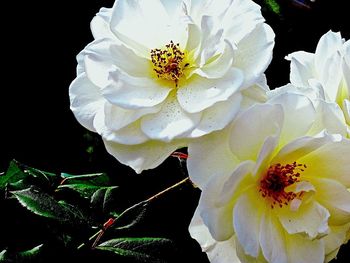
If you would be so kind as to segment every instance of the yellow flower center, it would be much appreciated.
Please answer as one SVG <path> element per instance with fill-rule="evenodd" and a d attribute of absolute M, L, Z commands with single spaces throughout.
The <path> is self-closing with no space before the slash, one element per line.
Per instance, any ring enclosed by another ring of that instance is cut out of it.
<path fill-rule="evenodd" d="M 153 64 L 153 70 L 156 74 L 158 78 L 175 82 L 175 86 L 177 87 L 180 78 L 183 74 L 184 69 L 189 66 L 189 62 L 185 62 L 185 52 L 180 51 L 179 43 L 175 44 L 171 40 L 170 44 L 167 44 L 165 49 L 151 49 L 151 60 Z"/>
<path fill-rule="evenodd" d="M 307 166 L 304 164 L 299 164 L 295 162 L 291 164 L 282 165 L 279 163 L 270 166 L 260 182 L 259 191 L 263 197 L 270 201 L 270 205 L 272 209 L 277 205 L 280 207 L 282 207 L 289 204 L 294 198 L 302 196 L 303 192 L 297 194 L 292 192 L 285 192 L 285 188 L 295 183 L 300 181 L 300 172 L 303 172 Z"/>

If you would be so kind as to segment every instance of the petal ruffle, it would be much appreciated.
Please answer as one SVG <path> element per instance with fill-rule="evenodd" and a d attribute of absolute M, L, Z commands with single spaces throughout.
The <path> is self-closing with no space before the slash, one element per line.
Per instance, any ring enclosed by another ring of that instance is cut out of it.
<path fill-rule="evenodd" d="M 271 27 L 266 24 L 258 24 L 255 29 L 241 40 L 237 45 L 237 49 L 235 52 L 235 57 L 233 63 L 233 67 L 240 69 L 244 72 L 244 82 L 243 87 L 248 87 L 254 84 L 261 76 L 264 72 L 271 61 L 272 57 L 272 50 L 274 46 L 274 39 L 275 35 Z"/>
<path fill-rule="evenodd" d="M 179 148 L 183 146 L 181 142 L 164 143 L 157 141 L 148 141 L 142 144 L 134 145 L 124 145 L 109 141 L 104 141 L 105 146 L 108 152 L 112 155 L 119 161 L 124 164 L 129 166 L 133 169 L 138 173 L 141 173 L 143 170 L 152 169 L 158 166 L 174 151 Z"/>
<path fill-rule="evenodd" d="M 259 238 L 260 243 L 263 254 L 267 261 L 271 263 L 288 263 L 287 252 L 286 248 L 284 231 L 282 227 L 276 218 L 275 218 L 273 213 L 267 209 L 267 211 L 262 218 L 261 222 Z"/>
<path fill-rule="evenodd" d="M 280 129 L 282 126 L 284 116 L 282 106 L 276 105 L 263 104 L 253 106 L 239 115 L 237 117 L 233 122 L 233 126 L 230 138 L 230 144 L 232 152 L 241 160 L 256 160 L 266 137 L 273 135 L 279 135 Z"/>
<path fill-rule="evenodd" d="M 346 234 L 350 229 L 350 223 L 347 224 L 339 226 L 331 226 L 330 229 L 330 233 L 322 239 L 324 240 L 325 246 L 326 259 L 325 262 L 328 262 L 335 258 L 341 245 L 345 243 L 347 241 L 346 238 Z"/>
<path fill-rule="evenodd" d="M 178 89 L 177 94 L 177 98 L 179 103 L 184 110 L 190 113 L 194 113 L 202 111 L 210 107 L 218 102 L 227 100 L 231 96 L 239 89 L 243 79 L 242 74 L 239 70 L 231 69 L 225 76 L 219 79 L 209 79 L 197 76 L 193 76 L 191 80 L 187 85 L 182 87 Z"/>
<path fill-rule="evenodd" d="M 98 111 L 103 111 L 105 101 L 101 95 L 100 89 L 91 82 L 87 77 L 85 73 L 81 73 L 83 74 L 78 75 L 76 79 L 72 82 L 69 88 L 70 106 L 71 109 L 79 123 L 86 128 L 91 131 L 96 131 L 93 125 L 94 119 Z"/>
<path fill-rule="evenodd" d="M 316 118 L 316 112 L 314 107 L 310 99 L 305 96 L 296 94 L 288 93 L 284 93 L 271 98 L 270 98 L 267 103 L 280 105 L 283 109 L 284 115 L 284 120 L 283 127 L 281 133 L 281 137 L 280 141 L 284 144 L 293 140 L 306 134 L 312 126 Z"/>
<path fill-rule="evenodd" d="M 112 13 L 112 8 L 101 8 L 100 10 L 92 20 L 90 26 L 94 39 L 98 39 L 107 38 L 113 39 L 117 41 L 116 37 L 112 32 L 110 29 L 109 24 Z"/>
<path fill-rule="evenodd" d="M 161 110 L 157 113 L 148 115 L 142 118 L 141 123 L 141 127 L 143 132 L 150 138 L 167 142 L 171 141 L 175 138 L 179 138 L 184 137 L 189 133 L 197 126 L 200 121 L 202 113 L 188 113 L 183 110 L 177 101 L 176 97 L 174 95 L 170 95 L 166 101 L 162 105 Z"/>
<path fill-rule="evenodd" d="M 329 31 L 321 37 L 317 45 L 315 53 L 315 66 L 317 70 L 317 72 L 322 73 L 323 73 L 329 61 L 329 58 L 336 54 L 341 48 L 343 44 L 343 41 L 339 32 L 335 33 L 331 31 Z"/>
<path fill-rule="evenodd" d="M 160 111 L 161 107 L 159 106 L 155 106 L 153 107 L 134 110 L 130 110 L 121 108 L 107 102 L 106 101 L 104 109 L 105 115 L 105 125 L 110 129 L 114 131 L 115 131 L 119 130 L 132 123 L 144 116 L 148 114 L 152 114 L 157 112 Z"/>
<path fill-rule="evenodd" d="M 289 235 L 286 239 L 286 243 L 287 249 L 286 251 L 288 256 L 288 263 L 312 262 L 313 263 L 323 263 L 325 256 L 325 250 L 323 240 L 319 240 L 317 239 L 313 240 L 307 239 L 299 235 Z"/>
<path fill-rule="evenodd" d="M 293 211 L 288 208 L 281 210 L 278 217 L 285 230 L 291 235 L 299 233 L 306 234 L 310 240 L 311 239 L 319 238 L 327 234 L 329 230 L 328 225 L 328 220 L 330 215 L 327 209 L 322 206 L 316 202 L 307 202 L 309 203 L 304 203 L 299 207 L 297 211 Z"/>
<path fill-rule="evenodd" d="M 233 95 L 225 101 L 218 102 L 209 108 L 203 111 L 201 119 L 199 123 L 193 131 L 191 132 L 190 137 L 195 138 L 208 134 L 214 131 L 220 130 L 227 126 L 234 118 L 236 116 L 240 109 L 242 97 L 240 93 L 238 93 Z"/>
<path fill-rule="evenodd" d="M 326 178 L 336 180 L 341 183 L 346 187 L 350 187 L 350 176 L 349 178 L 350 164 L 349 160 L 350 152 L 350 140 L 344 138 L 330 137 L 333 141 L 329 142 L 311 153 L 302 157 L 297 161 L 300 163 L 306 164 L 308 168 L 303 172 L 303 176 L 319 178 Z"/>
<path fill-rule="evenodd" d="M 313 179 L 312 183 L 317 190 L 315 194 L 315 199 L 330 212 L 331 216 L 329 220 L 330 224 L 340 225 L 350 222 L 350 193 L 345 186 L 334 180 L 330 179 L 322 178 L 324 179 Z"/>
<path fill-rule="evenodd" d="M 309 85 L 309 80 L 315 78 L 315 72 L 314 63 L 315 55 L 312 53 L 310 53 L 302 51 L 298 51 L 293 53 L 292 53 L 287 56 L 286 59 L 291 61 L 290 70 L 290 79 L 292 84 L 298 87 L 308 87 Z"/>
<path fill-rule="evenodd" d="M 111 130 L 110 128 L 106 126 L 106 117 L 103 111 L 99 111 L 96 115 L 94 121 L 94 127 L 97 133 L 99 133 L 105 141 L 109 141 L 122 144 L 129 145 L 140 144 L 145 142 L 150 139 L 141 131 L 139 120 L 132 123 L 116 131 Z"/>
<path fill-rule="evenodd" d="M 114 34 L 120 39 L 125 40 L 121 38 L 122 35 L 136 43 L 140 43 L 149 49 L 157 48 L 161 48 L 167 44 L 172 40 L 176 43 L 180 43 L 180 46 L 184 47 L 187 39 L 186 28 L 185 24 L 174 23 L 173 19 L 169 14 L 161 1 L 157 0 L 139 0 L 141 1 L 132 0 L 128 1 L 124 0 L 120 0 L 115 2 L 111 19 L 111 28 Z M 148 30 L 140 30 L 140 25 Z M 178 1 L 174 3 L 180 4 L 180 2 Z M 160 35 L 159 32 L 163 32 Z"/>
<path fill-rule="evenodd" d="M 225 38 L 227 38 L 233 43 L 238 43 L 248 34 L 255 29 L 256 25 L 265 22 L 260 10 L 262 8 L 257 4 L 252 1 L 240 0 L 235 0 L 231 2 L 229 9 L 225 13 L 222 19 L 222 25 L 225 29 Z M 211 1 L 215 4 L 217 2 Z"/>
<path fill-rule="evenodd" d="M 228 71 L 231 68 L 233 60 L 234 54 L 234 50 L 231 44 L 227 41 L 225 41 L 223 50 L 215 60 L 205 64 L 204 65 L 193 72 L 203 77 L 211 79 L 217 79 L 223 77 Z"/>
<path fill-rule="evenodd" d="M 242 195 L 238 198 L 234 208 L 234 227 L 237 238 L 245 253 L 246 254 L 256 258 L 259 254 L 260 250 L 259 236 L 260 228 L 260 223 L 263 211 L 261 204 L 257 204 L 257 200 L 254 194 L 252 198 L 248 193 Z"/>
<path fill-rule="evenodd" d="M 234 236 L 225 241 L 217 241 L 212 238 L 208 229 L 204 224 L 201 218 L 197 209 L 192 219 L 189 227 L 189 231 L 192 237 L 197 240 L 197 241 L 201 246 L 203 252 L 206 252 L 209 259 L 211 263 L 241 263 L 237 256 L 236 251 L 235 245 L 235 241 Z"/>
<path fill-rule="evenodd" d="M 187 161 L 187 167 L 189 174 L 191 180 L 201 189 L 203 189 L 213 175 L 214 175 L 219 171 L 224 174 L 229 175 L 231 174 L 237 164 L 238 160 L 236 160 L 230 149 L 229 145 L 228 140 L 229 129 L 227 128 L 221 131 L 213 133 L 198 139 L 192 143 L 189 144 L 188 149 L 189 157 Z"/>
<path fill-rule="evenodd" d="M 149 107 L 153 107 L 165 101 L 169 94 L 172 88 L 162 86 L 155 81 L 149 78 L 139 78 L 128 75 L 117 68 L 114 68 L 113 72 L 110 72 L 109 76 L 111 81 L 109 85 L 105 88 L 102 91 L 103 96 L 111 103 L 123 108 L 128 109 L 137 109 Z"/>

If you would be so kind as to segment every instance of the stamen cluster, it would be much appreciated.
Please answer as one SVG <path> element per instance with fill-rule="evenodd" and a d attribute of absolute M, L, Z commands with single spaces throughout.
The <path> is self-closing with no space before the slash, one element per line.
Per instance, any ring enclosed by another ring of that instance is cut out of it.
<path fill-rule="evenodd" d="M 157 75 L 157 77 L 163 79 L 167 80 L 174 81 L 176 86 L 178 86 L 178 82 L 180 77 L 182 76 L 183 72 L 182 64 L 185 56 L 185 53 L 181 51 L 179 47 L 179 43 L 175 44 L 171 40 L 170 44 L 167 44 L 165 49 L 151 49 L 151 60 L 154 66 L 153 70 L 154 70 Z M 188 66 L 186 63 L 184 67 Z"/>
<path fill-rule="evenodd" d="M 290 201 L 297 197 L 302 197 L 303 191 L 297 194 L 292 192 L 285 192 L 285 188 L 295 183 L 300 181 L 300 172 L 302 172 L 308 167 L 304 164 L 299 164 L 294 162 L 290 164 L 283 165 L 279 163 L 270 166 L 266 173 L 266 174 L 260 182 L 260 187 L 259 191 L 264 198 L 268 198 L 271 202 L 271 208 L 274 208 L 277 204 L 280 208 L 284 205 L 288 205 Z"/>

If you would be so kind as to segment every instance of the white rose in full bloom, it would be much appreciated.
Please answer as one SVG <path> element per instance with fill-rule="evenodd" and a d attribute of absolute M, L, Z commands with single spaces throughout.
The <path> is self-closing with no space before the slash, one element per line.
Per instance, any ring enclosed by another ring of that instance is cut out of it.
<path fill-rule="evenodd" d="M 342 38 L 340 32 L 336 33 L 329 31 L 321 37 L 317 45 L 315 53 L 310 53 L 302 51 L 295 52 L 287 56 L 286 58 L 291 61 L 291 67 L 290 80 L 293 85 L 301 87 L 322 88 L 323 93 L 319 96 L 329 103 L 337 103 L 344 116 L 345 122 L 346 120 L 349 137 L 350 135 L 350 40 L 346 41 Z"/>
<path fill-rule="evenodd" d="M 196 239 L 207 254 L 210 261 L 216 263 L 248 262 L 295 263 L 305 262 L 320 263 L 327 262 L 335 257 L 341 245 L 349 240 L 350 220 L 350 193 L 347 189 L 350 185 L 350 140 L 338 134 L 331 134 L 321 129 L 317 111 L 312 101 L 306 95 L 281 91 L 274 93 L 265 104 L 257 104 L 241 112 L 229 126 L 199 139 L 189 145 L 188 171 L 191 179 L 202 191 L 199 203 L 189 229 L 192 237 Z"/>
<path fill-rule="evenodd" d="M 218 1 L 176 0 L 117 0 L 112 8 L 102 8 L 92 21 L 91 28 L 95 40 L 87 46 L 78 56 L 77 78 L 72 82 L 69 91 L 72 111 L 77 119 L 84 127 L 101 135 L 107 150 L 122 163 L 130 166 L 137 172 L 156 167 L 176 149 L 187 145 L 190 140 L 224 128 L 234 117 L 241 107 L 255 101 L 264 101 L 267 86 L 263 73 L 271 60 L 274 43 L 274 34 L 271 28 L 265 24 L 258 5 L 250 0 L 222 0 Z"/>

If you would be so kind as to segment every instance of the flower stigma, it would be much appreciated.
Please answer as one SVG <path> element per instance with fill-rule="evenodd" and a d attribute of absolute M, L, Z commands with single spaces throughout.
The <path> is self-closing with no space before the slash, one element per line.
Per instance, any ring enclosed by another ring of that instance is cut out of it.
<path fill-rule="evenodd" d="M 260 186 L 259 191 L 262 197 L 267 199 L 271 202 L 271 206 L 272 210 L 277 204 L 281 209 L 284 205 L 288 205 L 290 201 L 298 197 L 299 199 L 303 194 L 303 192 L 297 193 L 289 192 L 285 192 L 285 188 L 295 183 L 300 181 L 300 173 L 304 171 L 304 169 L 308 167 L 304 164 L 299 164 L 295 162 L 291 164 L 282 165 L 279 163 L 270 166 L 267 171 L 263 178 L 260 182 Z"/>
<path fill-rule="evenodd" d="M 180 50 L 179 43 L 175 44 L 171 40 L 170 43 L 165 46 L 165 49 L 151 49 L 151 60 L 153 64 L 153 70 L 156 74 L 158 78 L 166 80 L 174 81 L 177 88 L 179 80 L 183 74 L 184 69 L 189 66 L 189 63 L 184 63 L 185 53 Z"/>

